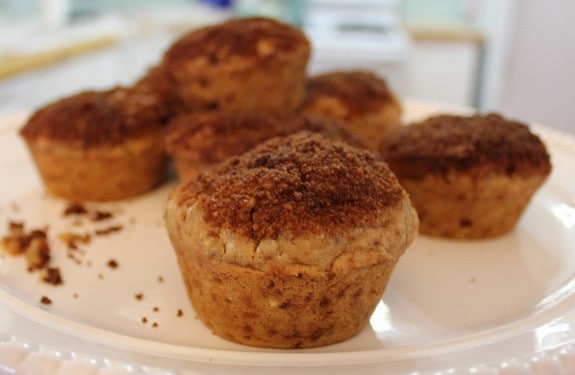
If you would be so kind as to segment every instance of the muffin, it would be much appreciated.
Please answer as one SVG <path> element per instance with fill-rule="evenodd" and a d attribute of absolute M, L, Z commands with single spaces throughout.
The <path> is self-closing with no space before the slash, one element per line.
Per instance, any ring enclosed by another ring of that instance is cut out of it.
<path fill-rule="evenodd" d="M 382 150 L 382 155 L 409 194 L 420 218 L 420 233 L 438 237 L 469 239 L 489 238 L 505 234 L 513 229 L 533 195 L 546 179 L 551 170 L 550 157 L 543 143 L 526 125 L 505 118 L 497 114 L 462 116 L 445 114 L 432 117 L 413 125 L 405 127 L 395 141 Z"/>
<path fill-rule="evenodd" d="M 167 200 L 164 213 L 165 222 L 191 302 L 199 318 L 218 336 L 245 345 L 274 348 L 305 348 L 332 344 L 352 337 L 364 327 L 381 298 L 395 265 L 416 235 L 418 220 L 407 195 L 386 165 L 367 151 L 336 141 L 332 141 L 319 134 L 304 132 L 273 138 L 176 187 Z"/>
<path fill-rule="evenodd" d="M 85 91 L 49 104 L 34 113 L 19 132 L 27 145 L 46 188 L 55 195 L 73 201 L 107 201 L 132 197 L 150 190 L 160 183 L 164 176 L 167 158 L 161 144 L 161 133 L 169 114 L 156 96 L 121 87 L 103 91 Z"/>
<path fill-rule="evenodd" d="M 228 110 L 251 109 L 292 111 L 299 105 L 303 97 L 305 86 L 305 73 L 310 54 L 311 46 L 306 36 L 296 28 L 272 19 L 260 17 L 234 19 L 194 30 L 184 35 L 170 46 L 163 55 L 162 63 L 174 82 L 176 95 L 188 110 Z"/>
<path fill-rule="evenodd" d="M 382 77 L 368 71 L 355 70 L 351 71 L 336 71 L 314 76 L 308 79 L 305 98 L 299 111 L 305 114 L 313 114 L 325 116 L 343 121 L 349 130 L 365 143 L 368 148 L 374 151 L 378 150 L 380 144 L 393 137 L 400 128 L 402 112 L 401 103 Z"/>
<path fill-rule="evenodd" d="M 210 112 L 194 112 L 181 115 L 172 119 L 167 126 L 163 140 L 165 149 L 175 162 L 176 170 L 180 181 L 184 181 L 232 156 L 238 155 L 271 138 L 290 134 L 303 130 L 321 133 L 332 139 L 342 140 L 354 145 L 360 145 L 358 141 L 337 122 L 317 117 L 304 117 L 294 113 L 251 111 L 212 111 Z"/>
<path fill-rule="evenodd" d="M 170 117 L 186 111 L 184 106 L 178 99 L 176 95 L 173 82 L 165 67 L 160 64 L 158 64 L 151 67 L 132 85 L 131 89 L 146 95 L 156 96 L 155 100 L 164 106 L 164 112 L 170 115 Z"/>

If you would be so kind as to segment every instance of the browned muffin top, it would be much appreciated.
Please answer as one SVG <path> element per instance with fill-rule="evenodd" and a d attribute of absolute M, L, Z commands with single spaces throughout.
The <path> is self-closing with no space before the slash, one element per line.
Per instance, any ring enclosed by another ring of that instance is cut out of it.
<path fill-rule="evenodd" d="M 49 104 L 35 112 L 21 130 L 21 135 L 29 141 L 39 138 L 45 138 L 56 141 L 67 142 L 76 147 L 88 148 L 93 146 L 115 144 L 124 141 L 128 137 L 134 137 L 148 132 L 152 129 L 156 129 L 164 125 L 169 115 L 165 106 L 158 96 L 138 90 L 131 90 L 120 86 L 112 89 L 103 91 L 85 91 Z"/>
<path fill-rule="evenodd" d="M 237 155 L 252 148 L 260 143 L 273 137 L 291 134 L 301 130 L 308 130 L 321 133 L 333 139 L 347 140 L 355 142 L 350 134 L 337 123 L 320 118 L 303 117 L 296 114 L 272 112 L 250 111 L 236 111 L 232 112 L 216 111 L 209 112 L 195 112 L 179 115 L 171 120 L 165 132 L 164 141 L 164 147 L 169 154 L 203 162 L 208 164 L 219 162 L 230 156 Z"/>
<path fill-rule="evenodd" d="M 371 153 L 337 141 L 331 141 L 319 134 L 302 131 L 289 136 L 273 138 L 240 156 L 229 159 L 212 171 L 204 173 L 180 186 L 175 198 L 180 206 L 193 205 L 196 201 L 204 213 L 205 222 L 217 228 L 229 228 L 249 238 L 256 239 L 277 238 L 280 233 L 290 233 L 296 236 L 302 234 L 341 233 L 352 228 L 367 225 L 379 215 L 384 215 L 386 208 L 399 203 L 406 196 L 395 176 L 384 163 L 375 159 Z"/>
<path fill-rule="evenodd" d="M 487 165 L 493 172 L 511 175 L 528 175 L 534 173 L 548 174 L 551 170 L 550 157 L 542 141 L 523 124 L 515 121 L 508 120 L 497 114 L 462 116 L 445 114 L 432 117 L 402 129 L 400 135 L 385 149 L 381 151 L 384 159 L 390 163 L 396 173 L 413 178 L 419 178 L 428 173 L 445 173 L 449 171 L 465 171 L 478 166 Z"/>
<path fill-rule="evenodd" d="M 302 48 L 310 50 L 310 44 L 305 34 L 296 28 L 272 19 L 263 17 L 250 17 L 233 19 L 228 21 L 194 30 L 184 35 L 169 47 L 164 56 L 164 61 L 170 64 L 178 64 L 204 57 L 211 64 L 216 64 L 227 61 L 231 56 L 247 56 L 251 58 L 263 60 L 276 55 L 278 51 L 283 52 L 291 51 Z"/>
<path fill-rule="evenodd" d="M 382 105 L 400 105 L 395 96 L 388 87 L 384 79 L 371 72 L 358 70 L 353 71 L 336 71 L 315 76 L 308 79 L 306 96 L 302 108 L 310 107 L 317 100 L 324 98 L 333 98 L 339 100 L 342 104 L 346 106 L 348 112 L 347 116 L 350 117 L 381 109 Z"/>

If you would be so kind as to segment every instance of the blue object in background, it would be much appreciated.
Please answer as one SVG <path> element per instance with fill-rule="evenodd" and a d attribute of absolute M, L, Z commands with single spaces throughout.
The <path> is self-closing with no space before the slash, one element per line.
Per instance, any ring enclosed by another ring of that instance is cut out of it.
<path fill-rule="evenodd" d="M 217 7 L 222 8 L 227 8 L 232 6 L 233 1 L 231 0 L 202 0 L 202 2 L 208 5 Z"/>

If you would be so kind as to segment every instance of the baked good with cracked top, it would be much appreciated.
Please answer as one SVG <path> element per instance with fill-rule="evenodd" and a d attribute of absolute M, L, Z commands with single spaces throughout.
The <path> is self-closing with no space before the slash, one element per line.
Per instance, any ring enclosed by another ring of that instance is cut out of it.
<path fill-rule="evenodd" d="M 162 64 L 170 74 L 174 83 L 177 96 L 188 110 L 232 110 L 251 109 L 291 111 L 299 105 L 303 97 L 305 84 L 305 75 L 311 49 L 310 43 L 304 33 L 292 26 L 273 19 L 260 17 L 234 19 L 194 30 L 184 35 L 170 46 L 164 54 Z"/>
<path fill-rule="evenodd" d="M 138 90 L 116 87 L 108 90 L 82 92 L 46 105 L 34 113 L 20 131 L 27 145 L 46 188 L 55 195 L 73 201 L 107 201 L 132 197 L 148 191 L 161 183 L 164 177 L 167 158 L 161 144 L 161 132 L 169 116 L 165 105 L 157 96 Z"/>
<path fill-rule="evenodd" d="M 304 130 L 320 133 L 332 139 L 342 140 L 354 145 L 360 144 L 340 123 L 319 117 L 306 117 L 293 113 L 253 111 L 211 111 L 209 112 L 191 112 L 174 117 L 168 124 L 163 139 L 164 148 L 174 161 L 179 180 L 184 181 L 214 166 L 232 156 L 238 155 L 273 137 L 283 136 Z"/>
<path fill-rule="evenodd" d="M 546 179 L 551 170 L 550 156 L 541 140 L 524 124 L 507 119 L 497 114 L 480 114 L 465 116 L 445 114 L 435 116 L 404 128 L 394 142 L 381 150 L 383 157 L 410 195 L 421 221 L 420 233 L 439 237 L 471 239 L 494 237 L 505 234 L 514 228 L 533 195 Z"/>
<path fill-rule="evenodd" d="M 302 348 L 326 345 L 348 339 L 365 327 L 383 292 L 396 264 L 417 233 L 417 216 L 406 193 L 388 167 L 370 152 L 306 131 L 271 139 L 178 186 L 167 199 L 164 214 L 165 224 L 176 254 L 189 296 L 197 315 L 215 334 L 232 341 L 252 346 L 282 348 Z"/>
<path fill-rule="evenodd" d="M 347 126 L 348 130 L 357 136 L 371 151 L 377 151 L 382 143 L 392 138 L 400 128 L 402 112 L 402 104 L 383 78 L 372 72 L 361 70 L 350 70 L 329 72 L 310 77 L 307 82 L 305 99 L 300 109 L 301 113 L 321 115 L 340 120 Z"/>

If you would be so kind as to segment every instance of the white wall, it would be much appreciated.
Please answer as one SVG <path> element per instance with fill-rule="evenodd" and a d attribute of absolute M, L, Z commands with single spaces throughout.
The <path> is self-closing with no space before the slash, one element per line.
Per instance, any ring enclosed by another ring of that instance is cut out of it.
<path fill-rule="evenodd" d="M 575 134 L 575 25 L 574 21 L 575 9 L 575 0 L 519 0 L 517 6 L 513 28 L 507 53 L 507 59 L 502 71 L 499 92 L 491 107 L 518 119 L 542 124 Z"/>
<path fill-rule="evenodd" d="M 406 90 L 407 96 L 416 98 L 429 100 L 440 103 L 445 103 L 463 106 L 476 106 L 476 83 L 479 55 L 477 44 L 471 41 L 416 40 L 412 45 L 407 66 L 407 86 Z"/>

